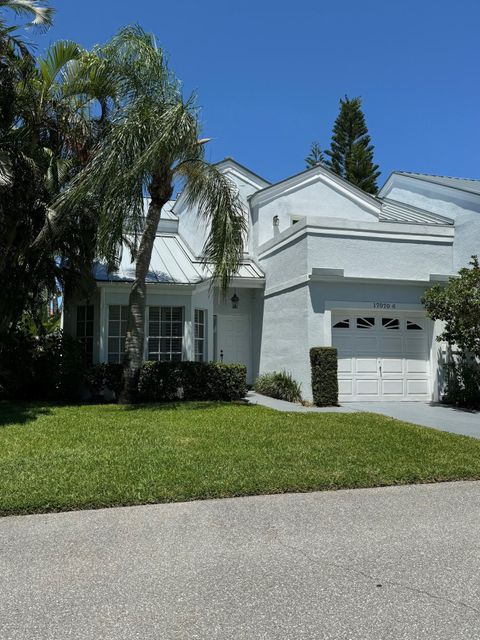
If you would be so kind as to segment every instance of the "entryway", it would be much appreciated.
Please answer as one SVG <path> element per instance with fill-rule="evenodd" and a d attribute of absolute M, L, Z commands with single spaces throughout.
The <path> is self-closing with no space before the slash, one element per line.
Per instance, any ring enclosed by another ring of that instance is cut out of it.
<path fill-rule="evenodd" d="M 234 364 L 238 363 L 247 365 L 247 379 L 249 383 L 252 382 L 251 377 L 251 341 L 250 318 L 248 314 L 223 314 L 217 316 L 217 359 L 227 363 Z"/>

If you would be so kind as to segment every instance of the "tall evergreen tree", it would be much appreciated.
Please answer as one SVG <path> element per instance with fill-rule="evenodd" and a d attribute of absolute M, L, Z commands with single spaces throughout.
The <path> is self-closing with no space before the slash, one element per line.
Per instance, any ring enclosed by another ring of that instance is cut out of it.
<path fill-rule="evenodd" d="M 378 165 L 374 163 L 373 155 L 374 147 L 371 142 L 363 112 L 361 108 L 361 97 L 350 99 L 346 96 L 340 100 L 340 111 L 333 128 L 330 150 L 325 152 L 329 158 L 326 163 L 331 170 L 368 193 L 376 194 L 378 189 L 376 180 L 380 174 L 378 170 Z"/>
<path fill-rule="evenodd" d="M 308 168 L 314 167 L 314 166 L 325 163 L 325 157 L 323 152 L 318 142 L 314 141 L 311 145 L 309 155 L 305 159 L 307 169 Z"/>

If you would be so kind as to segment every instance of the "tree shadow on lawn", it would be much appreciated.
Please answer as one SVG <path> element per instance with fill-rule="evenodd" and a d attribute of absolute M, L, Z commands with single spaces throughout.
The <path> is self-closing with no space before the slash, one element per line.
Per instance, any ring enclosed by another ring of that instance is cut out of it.
<path fill-rule="evenodd" d="M 14 402 L 8 401 L 0 401 L 0 428 L 10 425 L 22 425 L 35 420 L 41 415 L 47 415 L 51 413 L 51 407 L 42 403 L 34 403 L 23 401 Z"/>

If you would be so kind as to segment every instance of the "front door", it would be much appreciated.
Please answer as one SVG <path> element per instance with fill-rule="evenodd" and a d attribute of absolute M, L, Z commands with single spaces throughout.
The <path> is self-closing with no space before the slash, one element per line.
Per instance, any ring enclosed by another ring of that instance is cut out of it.
<path fill-rule="evenodd" d="M 250 319 L 249 315 L 244 314 L 217 315 L 217 359 L 226 363 L 234 364 L 237 363 L 247 365 L 247 380 L 251 383 L 251 350 Z"/>

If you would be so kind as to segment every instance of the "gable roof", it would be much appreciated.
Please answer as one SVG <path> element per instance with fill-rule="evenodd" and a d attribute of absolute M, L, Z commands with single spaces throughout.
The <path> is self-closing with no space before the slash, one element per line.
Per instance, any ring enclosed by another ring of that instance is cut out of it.
<path fill-rule="evenodd" d="M 259 200 L 268 199 L 280 194 L 288 189 L 317 176 L 322 176 L 339 186 L 343 190 L 348 192 L 355 199 L 359 200 L 369 208 L 374 210 L 379 216 L 381 204 L 380 199 L 373 195 L 369 194 L 335 173 L 321 163 L 312 167 L 304 170 L 285 179 L 261 189 L 247 198 L 252 203 Z"/>
<path fill-rule="evenodd" d="M 230 167 L 234 167 L 238 170 L 240 174 L 244 174 L 249 177 L 255 184 L 259 188 L 264 188 L 270 186 L 271 182 L 265 179 L 254 172 L 244 165 L 232 158 L 227 156 L 222 160 L 215 163 L 215 166 L 220 169 L 224 167 L 226 168 Z"/>
<path fill-rule="evenodd" d="M 470 179 L 446 176 L 432 175 L 412 172 L 394 171 L 391 175 L 395 174 L 412 178 L 456 189 L 477 195 L 480 195 L 480 180 L 476 179 Z"/>

